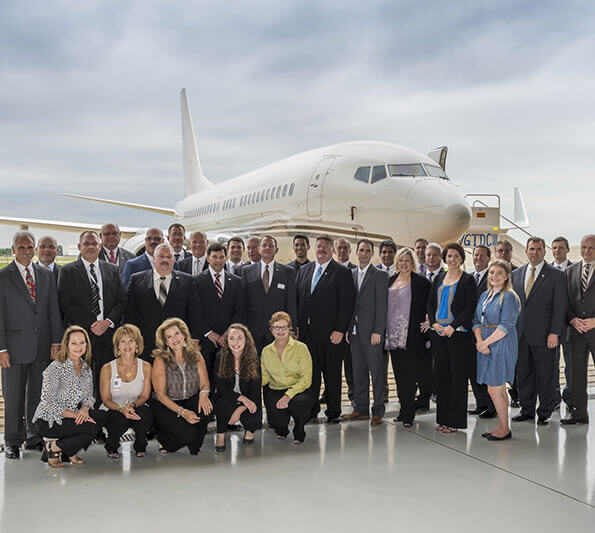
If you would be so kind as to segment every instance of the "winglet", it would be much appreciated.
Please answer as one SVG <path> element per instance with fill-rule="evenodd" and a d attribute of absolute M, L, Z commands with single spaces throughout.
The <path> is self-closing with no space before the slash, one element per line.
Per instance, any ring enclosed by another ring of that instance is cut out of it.
<path fill-rule="evenodd" d="M 525 228 L 529 227 L 529 220 L 526 209 L 523 197 L 521 191 L 519 187 L 514 187 L 514 221 L 517 226 L 521 228 Z"/>
<path fill-rule="evenodd" d="M 439 164 L 441 168 L 445 171 L 446 159 L 448 151 L 447 145 L 433 149 L 427 155 L 438 164 Z"/>
<path fill-rule="evenodd" d="M 204 175 L 201 168 L 190 110 L 185 89 L 183 88 L 180 93 L 181 101 L 182 134 L 183 142 L 183 156 L 185 197 L 212 188 L 213 185 Z"/>

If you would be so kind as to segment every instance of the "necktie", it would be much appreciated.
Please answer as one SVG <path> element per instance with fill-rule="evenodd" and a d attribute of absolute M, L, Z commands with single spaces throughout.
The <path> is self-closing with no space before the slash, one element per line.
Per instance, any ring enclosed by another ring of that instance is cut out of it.
<path fill-rule="evenodd" d="M 159 300 L 162 306 L 164 306 L 166 302 L 167 296 L 167 290 L 165 280 L 167 279 L 164 277 L 160 277 L 159 296 Z"/>
<path fill-rule="evenodd" d="M 591 267 L 590 263 L 585 263 L 583 268 L 583 272 L 581 278 L 581 290 L 583 294 L 583 296 L 588 287 L 588 283 L 590 267 Z"/>
<path fill-rule="evenodd" d="M 474 276 L 475 280 L 477 286 L 479 286 L 481 276 L 480 275 L 478 272 L 475 272 Z"/>
<path fill-rule="evenodd" d="M 92 281 L 91 284 L 92 305 L 91 309 L 92 313 L 96 316 L 100 316 L 100 304 L 99 306 L 100 297 L 97 277 L 94 264 L 89 264 Z"/>
<path fill-rule="evenodd" d="M 316 270 L 313 280 L 312 286 L 311 289 L 311 293 L 313 292 L 322 274 L 322 267 L 320 264 Z"/>
<path fill-rule="evenodd" d="M 216 273 L 215 276 L 215 286 L 217 293 L 218 297 L 221 298 L 223 290 L 220 279 L 220 273 Z"/>
<path fill-rule="evenodd" d="M 25 266 L 26 278 L 26 283 L 29 294 L 33 301 L 34 303 L 36 300 L 35 283 L 32 276 L 28 266 L 26 268 Z"/>
<path fill-rule="evenodd" d="M 429 272 L 428 276 L 428 280 L 431 282 L 432 282 L 434 275 L 434 273 L 433 272 Z"/>
<path fill-rule="evenodd" d="M 200 272 L 199 265 L 200 267 L 200 260 L 195 258 L 194 257 L 192 264 L 192 274 L 194 275 L 198 275 Z"/>
<path fill-rule="evenodd" d="M 420 264 L 418 268 L 418 272 L 419 274 L 423 274 L 424 270 L 424 265 L 422 264 Z"/>
<path fill-rule="evenodd" d="M 269 264 L 265 265 L 265 270 L 262 277 L 263 286 L 264 288 L 265 294 L 268 294 L 270 283 Z"/>
<path fill-rule="evenodd" d="M 526 299 L 529 295 L 534 284 L 535 278 L 535 274 L 536 268 L 532 266 L 530 274 L 527 283 L 525 291 Z"/>
<path fill-rule="evenodd" d="M 179 261 L 179 260 L 181 253 L 176 253 L 174 254 L 175 258 L 175 261 Z"/>
<path fill-rule="evenodd" d="M 109 261 L 110 263 L 115 264 L 116 264 L 116 256 L 113 250 L 111 252 L 110 250 Z"/>

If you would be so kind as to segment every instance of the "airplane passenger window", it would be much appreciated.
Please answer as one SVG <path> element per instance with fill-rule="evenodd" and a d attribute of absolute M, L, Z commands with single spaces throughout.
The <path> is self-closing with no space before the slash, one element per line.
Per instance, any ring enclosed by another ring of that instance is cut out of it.
<path fill-rule="evenodd" d="M 283 187 L 282 196 L 285 197 L 287 193 L 287 190 L 288 186 L 286 183 Z"/>
<path fill-rule="evenodd" d="M 369 166 L 365 167 L 359 167 L 356 172 L 354 176 L 355 180 L 361 181 L 367 183 L 369 182 L 370 168 Z"/>
<path fill-rule="evenodd" d="M 295 183 L 292 183 L 290 186 L 288 194 L 290 196 L 292 196 L 294 191 Z"/>
<path fill-rule="evenodd" d="M 266 199 L 268 202 L 270 195 L 270 193 L 271 189 L 268 189 L 266 192 Z"/>
<path fill-rule="evenodd" d="M 422 165 L 420 164 L 389 164 L 388 168 L 390 176 L 403 176 L 408 177 L 425 176 L 427 175 Z"/>
<path fill-rule="evenodd" d="M 444 179 L 448 179 L 448 177 L 445 172 L 441 167 L 433 165 L 427 164 L 425 164 L 426 170 L 427 170 L 429 175 L 433 177 L 443 178 Z"/>
<path fill-rule="evenodd" d="M 276 199 L 279 199 L 281 194 L 282 187 L 280 186 L 277 188 Z"/>
<path fill-rule="evenodd" d="M 386 169 L 384 165 L 381 166 L 374 166 L 372 172 L 371 184 L 381 180 L 387 178 Z"/>

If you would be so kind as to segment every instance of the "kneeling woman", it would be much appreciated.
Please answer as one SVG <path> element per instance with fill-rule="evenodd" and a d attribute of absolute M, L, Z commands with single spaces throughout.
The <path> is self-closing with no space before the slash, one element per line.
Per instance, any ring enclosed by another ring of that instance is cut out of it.
<path fill-rule="evenodd" d="M 102 367 L 100 377 L 100 390 L 102 403 L 101 409 L 108 410 L 106 425 L 108 435 L 105 446 L 109 458 L 119 458 L 118 449 L 121 436 L 130 428 L 134 429 L 135 435 L 134 449 L 137 457 L 145 457 L 147 442 L 146 435 L 152 424 L 153 418 L 151 408 L 146 404 L 151 391 L 151 364 L 137 357 L 143 350 L 143 340 L 138 328 L 130 323 L 116 329 L 113 338 L 114 353 L 115 359 Z"/>
<path fill-rule="evenodd" d="M 304 427 L 314 403 L 314 399 L 306 391 L 310 387 L 312 379 L 312 362 L 310 353 L 306 345 L 290 337 L 291 321 L 289 314 L 282 312 L 276 312 L 271 318 L 269 322 L 274 341 L 263 349 L 261 356 L 261 367 L 263 391 L 268 423 L 274 430 L 278 438 L 284 439 L 289 432 L 288 427 L 290 416 L 294 419 L 295 425 L 293 431 L 294 443 L 299 444 L 303 442 L 306 436 Z"/>
<path fill-rule="evenodd" d="M 174 452 L 187 445 L 191 455 L 195 455 L 199 453 L 206 434 L 209 416 L 212 410 L 212 405 L 209 399 L 209 381 L 205 362 L 198 348 L 192 340 L 187 325 L 179 318 L 172 318 L 164 321 L 156 331 L 156 348 L 152 354 L 155 359 L 152 372 L 153 387 L 157 399 L 151 401 L 153 409 L 160 453 Z"/>
<path fill-rule="evenodd" d="M 86 449 L 97 436 L 106 419 L 105 411 L 91 409 L 94 404 L 92 371 L 90 367 L 91 357 L 91 346 L 87 332 L 79 326 L 71 326 L 65 331 L 57 358 L 43 372 L 41 399 L 32 420 L 38 433 L 47 440 L 42 457 L 52 468 L 62 467 L 61 457 L 66 454 L 71 463 L 78 464 L 84 463 L 76 453 L 82 449 Z"/>
<path fill-rule="evenodd" d="M 221 452 L 225 450 L 225 434 L 227 430 L 227 425 L 233 425 L 240 421 L 245 430 L 243 444 L 252 444 L 254 440 L 254 431 L 260 427 L 262 422 L 260 373 L 256 349 L 253 339 L 248 329 L 242 324 L 231 324 L 224 336 L 220 355 L 216 366 L 217 370 L 216 375 L 215 411 L 217 420 L 217 432 L 216 451 Z"/>

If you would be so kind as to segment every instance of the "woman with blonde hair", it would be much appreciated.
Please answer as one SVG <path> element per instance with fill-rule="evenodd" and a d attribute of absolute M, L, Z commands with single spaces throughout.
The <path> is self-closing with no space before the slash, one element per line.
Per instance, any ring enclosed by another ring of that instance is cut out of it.
<path fill-rule="evenodd" d="M 41 459 L 51 467 L 58 468 L 63 466 L 62 457 L 67 456 L 72 464 L 82 464 L 83 460 L 76 454 L 79 450 L 87 448 L 97 436 L 106 419 L 106 412 L 92 408 L 94 404 L 92 371 L 90 366 L 91 362 L 91 346 L 87 332 L 79 326 L 71 326 L 64 332 L 59 353 L 54 361 L 43 371 L 43 378 L 41 398 L 32 420 L 38 433 L 47 441 Z"/>
<path fill-rule="evenodd" d="M 494 404 L 498 418 L 498 427 L 490 432 L 486 432 L 482 436 L 492 441 L 506 440 L 512 437 L 508 417 L 508 396 L 506 390 L 506 382 L 513 383 L 518 353 L 518 343 L 516 325 L 520 308 L 520 300 L 512 288 L 510 263 L 503 260 L 495 260 L 489 265 L 487 290 L 482 294 L 477 305 L 473 322 L 473 330 L 476 339 L 477 359 L 477 382 L 487 384 L 489 394 Z"/>
<path fill-rule="evenodd" d="M 146 435 L 152 424 L 153 417 L 151 409 L 147 403 L 151 390 L 151 364 L 139 358 L 144 348 L 143 340 L 139 329 L 131 324 L 125 324 L 115 331 L 113 338 L 114 355 L 115 359 L 102 367 L 100 375 L 100 393 L 102 401 L 101 409 L 108 411 L 107 420 L 105 426 L 108 434 L 105 445 L 108 457 L 113 458 L 119 458 L 118 449 L 121 436 L 131 427 L 135 433 L 135 441 L 133 446 L 137 457 L 144 457 L 146 453 L 147 440 Z"/>
<path fill-rule="evenodd" d="M 254 431 L 260 427 L 262 422 L 261 399 L 261 383 L 259 365 L 256 348 L 251 334 L 247 327 L 242 324 L 235 323 L 230 325 L 224 334 L 221 350 L 216 363 L 216 391 L 214 399 L 217 424 L 217 437 L 215 450 L 222 453 L 225 449 L 225 435 L 228 425 L 233 425 L 240 422 L 245 429 L 243 443 L 250 446 L 254 441 Z"/>
<path fill-rule="evenodd" d="M 187 445 L 191 455 L 198 455 L 206 434 L 209 416 L 212 410 L 212 405 L 209 399 L 210 386 L 205 362 L 198 348 L 192 340 L 188 327 L 180 318 L 171 318 L 164 321 L 157 330 L 155 339 L 156 347 L 152 353 L 154 360 L 152 375 L 152 382 L 156 397 L 152 403 L 160 453 L 174 452 Z"/>

